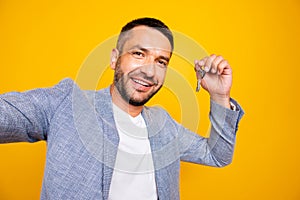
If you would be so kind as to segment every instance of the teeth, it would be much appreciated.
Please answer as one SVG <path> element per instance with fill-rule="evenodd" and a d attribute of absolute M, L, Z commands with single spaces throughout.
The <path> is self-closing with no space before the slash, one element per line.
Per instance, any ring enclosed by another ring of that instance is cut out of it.
<path fill-rule="evenodd" d="M 133 79 L 134 81 L 135 82 L 144 86 L 150 87 L 149 86 L 149 84 L 142 81 L 141 80 Z"/>

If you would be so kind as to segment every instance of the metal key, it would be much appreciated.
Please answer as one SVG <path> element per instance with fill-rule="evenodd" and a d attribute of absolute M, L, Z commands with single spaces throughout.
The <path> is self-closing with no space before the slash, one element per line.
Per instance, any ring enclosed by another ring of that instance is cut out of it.
<path fill-rule="evenodd" d="M 199 92 L 201 87 L 201 78 L 199 79 L 197 79 L 197 83 L 196 92 Z"/>
<path fill-rule="evenodd" d="M 196 92 L 199 92 L 201 87 L 201 81 L 204 77 L 206 73 L 206 71 L 204 69 L 200 68 L 200 69 L 196 71 L 198 79 L 197 78 L 197 83 Z"/>

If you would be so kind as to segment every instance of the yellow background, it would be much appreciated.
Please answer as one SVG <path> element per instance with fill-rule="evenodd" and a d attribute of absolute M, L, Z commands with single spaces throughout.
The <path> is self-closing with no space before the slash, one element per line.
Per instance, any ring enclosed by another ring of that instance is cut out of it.
<path fill-rule="evenodd" d="M 108 38 L 118 33 L 122 25 L 135 18 L 145 16 L 157 17 L 165 22 L 172 29 L 186 34 L 198 42 L 210 53 L 222 54 L 232 65 L 234 72 L 232 95 L 243 107 L 246 113 L 240 124 L 233 163 L 227 167 L 219 169 L 185 163 L 182 163 L 181 178 L 181 199 L 240 199 L 244 200 L 263 199 L 293 200 L 300 199 L 300 172 L 299 88 L 300 4 L 299 0 L 273 1 L 199 1 L 195 0 L 175 1 L 163 0 L 141 1 L 99 1 L 94 0 L 78 1 L 0 0 L 0 93 L 12 91 L 22 91 L 33 88 L 52 86 L 65 77 L 76 78 L 80 66 L 91 51 L 99 44 Z M 22 143 L 0 145 L 0 200 L 39 199 L 45 159 L 46 145 L 43 141 L 33 144 Z M 155 104 L 160 103 L 180 122 L 182 113 L 180 106 L 184 102 L 166 89 L 151 102 Z M 198 129 L 203 136 L 207 132 L 208 96 L 202 90 L 196 97 L 201 109 L 201 123 Z M 191 67 L 186 74 L 184 69 L 179 69 L 191 85 L 195 86 L 195 78 Z M 175 60 L 172 64 L 177 67 L 180 62 Z M 99 86 L 110 84 L 106 81 Z"/>

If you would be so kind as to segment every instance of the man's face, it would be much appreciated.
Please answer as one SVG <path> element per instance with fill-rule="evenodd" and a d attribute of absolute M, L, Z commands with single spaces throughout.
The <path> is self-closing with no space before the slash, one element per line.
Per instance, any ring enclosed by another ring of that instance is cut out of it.
<path fill-rule="evenodd" d="M 112 68 L 115 69 L 114 84 L 125 102 L 126 101 L 130 104 L 136 106 L 140 106 L 145 104 L 162 86 L 165 79 L 166 71 L 171 55 L 171 46 L 169 40 L 160 32 L 152 28 L 144 26 L 139 26 L 130 30 L 129 36 L 123 46 L 122 55 L 119 55 L 116 62 L 112 64 Z"/>

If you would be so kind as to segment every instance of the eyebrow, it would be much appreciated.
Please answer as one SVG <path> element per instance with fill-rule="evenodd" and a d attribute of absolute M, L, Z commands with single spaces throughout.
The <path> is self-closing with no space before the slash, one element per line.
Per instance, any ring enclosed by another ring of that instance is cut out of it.
<path fill-rule="evenodd" d="M 147 48 L 143 47 L 139 45 L 134 45 L 134 46 L 130 48 L 130 50 L 134 49 L 138 49 L 144 51 L 144 52 L 148 52 L 151 51 Z M 167 60 L 165 61 L 169 62 L 170 58 L 165 56 L 160 55 L 159 58 L 162 59 Z M 166 51 L 168 50 L 163 50 L 162 48 L 162 51 Z"/>

